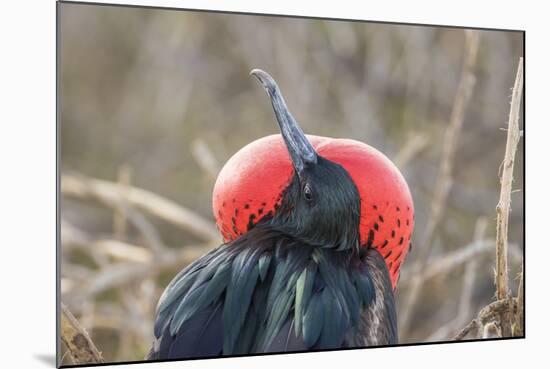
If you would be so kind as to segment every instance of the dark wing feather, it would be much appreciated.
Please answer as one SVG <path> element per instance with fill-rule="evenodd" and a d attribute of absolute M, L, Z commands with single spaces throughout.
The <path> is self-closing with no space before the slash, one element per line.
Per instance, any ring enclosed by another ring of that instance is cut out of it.
<path fill-rule="evenodd" d="M 381 345 L 390 345 L 398 343 L 397 321 L 394 296 L 390 278 L 386 265 L 382 256 L 375 249 L 369 249 L 364 257 L 363 264 L 359 270 L 354 276 L 355 283 L 363 307 L 359 321 L 355 329 L 350 330 L 347 335 L 345 343 L 346 347 L 363 347 Z"/>
<path fill-rule="evenodd" d="M 266 348 L 266 352 L 277 352 L 300 351 L 306 351 L 308 348 L 301 336 L 297 336 L 295 332 L 293 319 L 288 319 L 286 323 L 282 326 L 279 332 L 272 341 L 270 345 Z"/>
<path fill-rule="evenodd" d="M 177 274 L 165 289 L 157 305 L 157 313 L 154 326 L 154 333 L 155 337 L 159 337 L 165 329 L 167 324 L 171 322 L 175 311 L 179 305 L 178 303 L 189 290 L 192 286 L 193 282 L 195 282 L 198 274 L 217 256 L 221 253 L 222 246 L 211 251 L 202 257 L 196 260 Z"/>
<path fill-rule="evenodd" d="M 222 335 L 223 327 L 221 319 L 221 307 L 217 305 L 208 308 L 198 313 L 190 320 L 186 321 L 175 335 L 171 335 L 167 326 L 166 329 L 155 342 L 147 358 L 148 360 L 169 359 L 179 359 L 195 357 L 201 357 L 220 356 L 222 349 Z"/>
<path fill-rule="evenodd" d="M 158 304 L 154 330 L 155 336 L 153 347 L 148 355 L 148 359 L 166 359 L 226 355 L 249 352 L 257 331 L 264 319 L 265 309 L 256 295 L 261 295 L 264 302 L 268 293 L 262 279 L 269 279 L 271 259 L 265 252 L 271 244 L 266 240 L 259 242 L 244 237 L 233 243 L 223 245 L 194 262 L 175 277 L 165 290 Z"/>
<path fill-rule="evenodd" d="M 176 276 L 165 290 L 158 304 L 154 330 L 155 336 L 153 347 L 148 355 L 148 359 L 168 359 L 211 356 L 219 356 L 222 351 L 223 327 L 221 298 L 228 284 L 231 270 L 231 253 L 227 248 L 222 246 L 195 261 Z"/>
<path fill-rule="evenodd" d="M 315 293 L 311 298 L 306 311 L 303 317 L 302 328 L 302 333 L 307 347 L 314 347 L 320 336 L 324 322 L 324 313 L 323 304 L 321 296 L 321 293 Z"/>
<path fill-rule="evenodd" d="M 223 341 L 223 333 L 222 310 L 219 304 L 214 307 L 208 308 L 195 315 L 182 326 L 176 335 L 168 353 L 168 358 L 208 357 L 211 356 L 218 356 L 222 353 Z"/>
<path fill-rule="evenodd" d="M 227 288 L 223 312 L 223 321 L 226 328 L 224 339 L 224 352 L 230 353 L 234 352 L 235 347 L 245 320 L 246 315 L 249 309 L 253 294 L 258 282 L 259 274 L 259 260 L 262 250 L 255 248 L 248 248 L 240 251 L 233 261 L 232 266 L 231 278 Z"/>
<path fill-rule="evenodd" d="M 347 330 L 350 329 L 349 320 L 345 318 L 347 314 L 343 311 L 341 301 L 336 298 L 330 289 L 325 289 L 322 293 L 321 297 L 324 308 L 324 315 L 323 330 L 320 337 L 318 347 L 324 349 L 341 348 L 344 341 Z"/>
<path fill-rule="evenodd" d="M 167 359 L 269 352 L 276 352 L 392 344 L 397 342 L 397 333 L 394 298 L 388 273 L 383 259 L 376 250 L 368 250 L 363 254 L 362 263 L 352 262 L 353 255 L 346 251 L 338 251 L 308 247 L 288 238 L 268 237 L 256 228 L 231 244 L 223 245 L 196 261 L 177 275 L 164 292 L 158 306 L 155 324 L 155 341 L 148 359 Z"/>

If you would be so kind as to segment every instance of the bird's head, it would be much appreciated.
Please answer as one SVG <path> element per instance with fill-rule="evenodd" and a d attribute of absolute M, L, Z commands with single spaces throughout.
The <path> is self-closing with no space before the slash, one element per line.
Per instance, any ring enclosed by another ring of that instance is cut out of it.
<path fill-rule="evenodd" d="M 213 193 L 213 209 L 217 225 L 225 241 L 229 242 L 245 234 L 260 222 L 269 222 L 283 231 L 315 246 L 339 249 L 366 247 L 377 248 L 386 261 L 394 289 L 395 288 L 401 264 L 407 253 L 413 228 L 413 203 L 407 184 L 399 171 L 388 158 L 370 146 L 354 140 L 305 135 L 289 111 L 277 85 L 271 76 L 263 71 L 256 69 L 251 72 L 262 84 L 271 100 L 281 134 L 261 138 L 240 149 L 225 165 L 218 176 Z"/>

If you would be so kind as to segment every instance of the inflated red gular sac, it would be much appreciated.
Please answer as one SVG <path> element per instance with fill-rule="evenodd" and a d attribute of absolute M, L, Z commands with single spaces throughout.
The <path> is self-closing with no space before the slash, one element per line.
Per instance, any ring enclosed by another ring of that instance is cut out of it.
<path fill-rule="evenodd" d="M 254 70 L 250 73 L 259 80 L 270 98 L 281 134 L 260 138 L 241 149 L 227 162 L 217 178 L 213 193 L 213 209 L 217 224 L 225 243 L 196 261 L 178 274 L 165 290 L 158 304 L 155 325 L 155 340 L 148 358 L 153 359 L 200 357 L 266 352 L 277 352 L 393 344 L 398 342 L 394 294 L 401 266 L 408 252 L 414 223 L 414 210 L 411 195 L 403 176 L 388 158 L 367 144 L 353 140 L 305 135 L 290 112 L 275 81 L 264 71 Z"/>

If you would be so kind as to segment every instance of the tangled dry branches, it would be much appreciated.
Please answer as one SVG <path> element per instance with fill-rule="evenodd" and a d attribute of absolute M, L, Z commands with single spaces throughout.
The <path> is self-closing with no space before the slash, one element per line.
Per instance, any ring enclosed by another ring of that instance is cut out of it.
<path fill-rule="evenodd" d="M 497 301 L 490 304 L 481 310 L 477 317 L 464 328 L 454 338 L 459 341 L 475 327 L 483 327 L 483 332 L 478 332 L 477 336 L 482 338 L 499 337 L 522 336 L 524 331 L 523 324 L 524 319 L 523 294 L 523 268 L 520 277 L 518 295 L 515 299 L 511 297 L 511 292 L 508 286 L 508 254 L 509 250 L 508 239 L 508 221 L 510 209 L 515 156 L 520 137 L 519 119 L 523 82 L 523 58 L 520 58 L 513 90 L 507 133 L 507 141 L 504 159 L 502 167 L 500 200 L 497 206 L 496 263 L 495 281 Z"/>

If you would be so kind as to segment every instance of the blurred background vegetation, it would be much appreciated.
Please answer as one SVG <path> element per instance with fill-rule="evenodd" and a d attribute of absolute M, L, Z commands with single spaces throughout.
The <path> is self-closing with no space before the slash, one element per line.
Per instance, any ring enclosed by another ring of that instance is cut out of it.
<path fill-rule="evenodd" d="M 89 332 L 107 361 L 142 360 L 151 343 L 153 313 L 160 293 L 177 271 L 220 241 L 167 220 L 145 207 L 90 194 L 93 178 L 118 183 L 114 188 L 124 192 L 133 186 L 150 191 L 189 210 L 192 219 L 212 225 L 211 194 L 217 171 L 234 152 L 255 139 L 278 132 L 269 101 L 249 72 L 253 67 L 267 70 L 278 82 L 291 110 L 307 134 L 353 138 L 368 143 L 396 161 L 408 182 L 415 201 L 416 221 L 412 252 L 404 265 L 397 293 L 398 314 L 408 316 L 400 333 L 400 342 L 423 342 L 449 339 L 493 298 L 495 211 L 500 189 L 499 168 L 504 155 L 511 90 L 519 57 L 523 55 L 523 36 L 520 32 L 479 30 L 479 50 L 474 69 L 475 83 L 456 142 L 451 187 L 424 266 L 431 267 L 448 254 L 452 257 L 472 243 L 477 223 L 478 240 L 487 240 L 490 246 L 423 281 L 416 306 L 406 306 L 408 284 L 418 255 L 424 246 L 421 239 L 432 214 L 432 204 L 444 141 L 462 71 L 465 48 L 464 29 L 355 22 L 69 4 L 60 4 L 59 70 L 61 162 L 62 181 L 61 216 L 62 299 Z M 511 288 L 516 289 L 523 248 L 523 141 L 517 155 L 509 232 L 511 247 Z M 465 275 L 471 276 L 471 287 L 467 291 Z M 173 257 L 182 250 L 189 251 L 180 259 Z"/>

